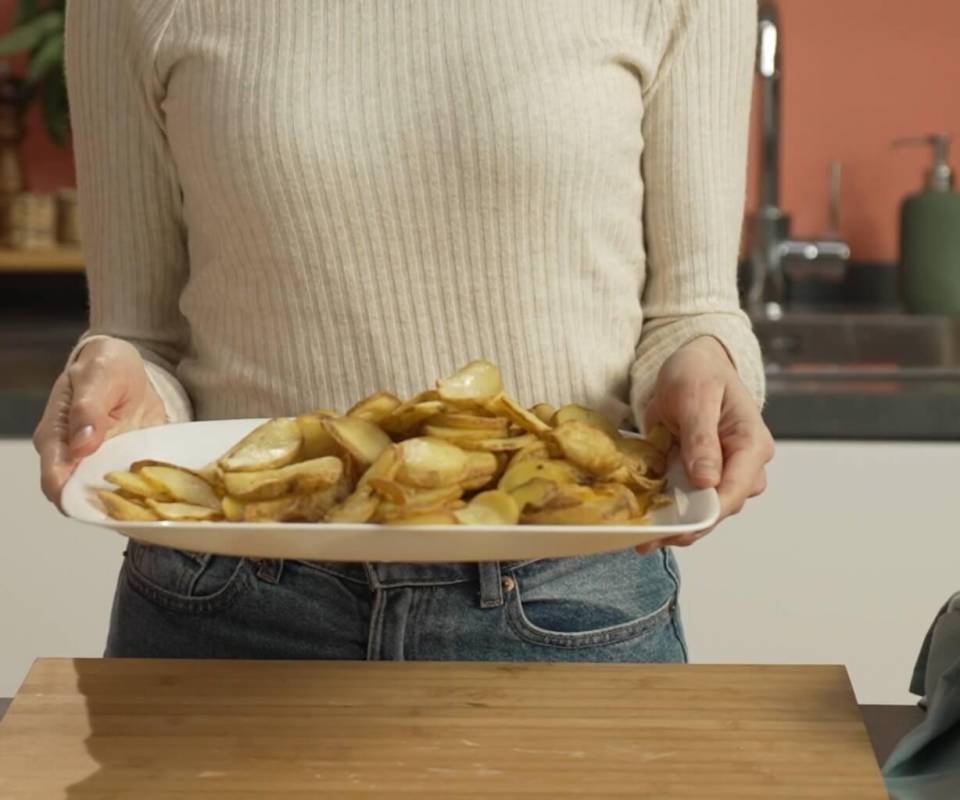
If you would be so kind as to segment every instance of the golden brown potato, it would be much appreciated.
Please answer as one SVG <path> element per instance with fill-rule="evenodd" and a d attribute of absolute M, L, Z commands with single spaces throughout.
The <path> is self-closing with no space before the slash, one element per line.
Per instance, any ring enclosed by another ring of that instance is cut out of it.
<path fill-rule="evenodd" d="M 465 450 L 499 453 L 513 452 L 529 446 L 536 442 L 536 437 L 531 434 L 520 434 L 522 435 L 501 438 L 467 439 L 457 442 Z"/>
<path fill-rule="evenodd" d="M 425 400 L 417 402 L 408 401 L 402 404 L 380 422 L 380 427 L 389 434 L 397 438 L 403 438 L 417 435 L 423 423 L 444 412 L 446 406 L 438 400 Z"/>
<path fill-rule="evenodd" d="M 656 424 L 645 436 L 646 440 L 652 444 L 657 450 L 663 454 L 669 453 L 674 441 L 673 436 L 669 430 L 662 424 Z"/>
<path fill-rule="evenodd" d="M 537 416 L 541 421 L 550 426 L 553 418 L 557 411 L 557 409 L 552 405 L 548 403 L 539 403 L 530 408 L 530 412 Z"/>
<path fill-rule="evenodd" d="M 520 511 L 517 501 L 511 494 L 500 490 L 493 490 L 478 494 L 468 502 L 464 508 L 454 511 L 453 515 L 460 524 L 467 525 L 515 525 L 519 522 Z"/>
<path fill-rule="evenodd" d="M 405 440 L 398 445 L 401 456 L 401 461 L 397 476 L 398 481 L 410 486 L 422 488 L 435 488 L 459 483 L 467 475 L 469 460 L 467 454 L 457 446 L 444 440 L 426 437 Z"/>
<path fill-rule="evenodd" d="M 551 426 L 533 413 L 525 409 L 510 396 L 501 392 L 487 403 L 487 408 L 492 412 L 507 418 L 519 428 L 524 431 L 535 434 L 542 434 L 551 430 Z"/>
<path fill-rule="evenodd" d="M 641 475 L 658 476 L 664 474 L 666 467 L 666 456 L 650 443 L 642 439 L 624 437 L 620 437 L 614 441 L 623 455 L 626 464 Z"/>
<path fill-rule="evenodd" d="M 446 428 L 451 428 L 475 431 L 489 431 L 489 435 L 506 435 L 509 425 L 509 420 L 503 417 L 491 416 L 484 416 L 476 413 L 456 412 L 451 412 L 440 414 L 430 420 L 430 424 Z"/>
<path fill-rule="evenodd" d="M 361 524 L 369 522 L 374 516 L 379 506 L 380 500 L 374 493 L 369 485 L 359 488 L 327 512 L 324 518 L 327 523 Z"/>
<path fill-rule="evenodd" d="M 256 428 L 219 460 L 219 466 L 224 472 L 257 471 L 285 466 L 296 460 L 300 454 L 303 439 L 297 419 L 289 417 L 281 417 L 270 420 Z"/>
<path fill-rule="evenodd" d="M 460 484 L 464 491 L 472 491 L 484 488 L 494 481 L 500 469 L 500 463 L 497 454 L 479 451 L 467 452 L 467 471 Z"/>
<path fill-rule="evenodd" d="M 333 412 L 321 410 L 308 414 L 298 416 L 296 420 L 302 439 L 302 445 L 299 458 L 305 460 L 310 460 L 327 456 L 338 456 L 341 452 L 340 447 L 324 425 L 324 420 L 338 416 Z"/>
<path fill-rule="evenodd" d="M 105 475 L 105 480 L 117 486 L 130 496 L 142 498 L 170 499 L 159 486 L 146 480 L 136 472 L 113 471 Z"/>
<path fill-rule="evenodd" d="M 634 515 L 633 511 L 638 508 L 636 499 L 630 491 L 624 487 L 614 484 L 615 488 L 598 490 L 591 487 L 567 487 L 561 491 L 574 491 L 580 502 L 558 505 L 555 498 L 547 503 L 545 508 L 525 510 L 521 519 L 527 524 L 546 525 L 564 524 L 581 525 L 615 524 L 625 522 Z"/>
<path fill-rule="evenodd" d="M 144 506 L 130 499 L 125 498 L 112 491 L 99 489 L 96 493 L 103 505 L 107 515 L 116 520 L 138 522 L 155 521 L 159 519 L 158 515 Z"/>
<path fill-rule="evenodd" d="M 220 510 L 220 500 L 209 484 L 202 478 L 195 473 L 178 467 L 160 466 L 145 466 L 137 473 L 144 481 L 156 487 L 159 494 L 163 494 L 183 503 L 205 507 L 216 511 Z"/>
<path fill-rule="evenodd" d="M 247 502 L 244 507 L 244 520 L 248 522 L 276 522 L 295 521 L 318 522 L 345 497 L 346 486 L 343 482 L 307 494 L 297 495 L 289 495 L 270 500 Z"/>
<path fill-rule="evenodd" d="M 581 421 L 600 429 L 612 438 L 616 438 L 618 434 L 617 426 L 612 423 L 608 418 L 596 411 L 577 404 L 568 404 L 558 409 L 552 419 L 552 427 L 558 427 L 567 421 Z"/>
<path fill-rule="evenodd" d="M 400 527 L 407 526 L 446 525 L 456 525 L 457 521 L 452 512 L 448 511 L 440 511 L 406 517 L 402 517 L 391 520 L 383 524 Z"/>
<path fill-rule="evenodd" d="M 510 490 L 511 494 L 516 502 L 521 513 L 528 507 L 541 508 L 546 507 L 559 491 L 559 486 L 556 482 L 540 478 L 535 478 Z"/>
<path fill-rule="evenodd" d="M 354 405 L 345 416 L 364 420 L 378 424 L 401 405 L 401 400 L 389 392 L 377 392 Z"/>
<path fill-rule="evenodd" d="M 329 433 L 336 441 L 356 462 L 363 471 L 372 464 L 392 443 L 389 437 L 375 424 L 365 420 L 346 417 L 324 419 L 324 425 Z"/>
<path fill-rule="evenodd" d="M 499 431 L 480 429 L 452 428 L 426 423 L 423 427 L 423 435 L 446 440 L 456 444 L 468 441 L 481 441 L 493 438 L 506 438 L 506 429 Z"/>
<path fill-rule="evenodd" d="M 446 511 L 453 502 L 459 500 L 462 494 L 462 489 L 457 485 L 427 489 L 415 490 L 407 489 L 404 494 L 403 502 L 397 503 L 385 499 L 381 501 L 375 519 L 382 522 L 404 517 Z"/>
<path fill-rule="evenodd" d="M 466 403 L 468 407 L 476 403 L 482 403 L 494 397 L 502 391 L 502 382 L 499 369 L 492 363 L 482 359 L 473 361 L 453 374 L 437 381 L 437 391 L 441 400 L 457 406 Z"/>
<path fill-rule="evenodd" d="M 242 522 L 245 518 L 245 511 L 246 503 L 245 503 L 227 495 L 221 499 L 221 505 L 222 513 L 225 519 L 232 522 Z"/>
<path fill-rule="evenodd" d="M 538 459 L 531 459 L 516 463 L 512 462 L 499 481 L 498 488 L 506 491 L 510 491 L 534 479 L 539 478 L 549 480 L 559 484 L 570 483 L 578 484 L 587 482 L 589 476 L 582 470 L 573 464 L 564 460 Z"/>
<path fill-rule="evenodd" d="M 613 440 L 604 432 L 590 423 L 575 419 L 560 423 L 547 437 L 561 449 L 565 458 L 596 476 L 602 477 L 616 470 L 624 462 L 624 457 Z"/>
<path fill-rule="evenodd" d="M 228 494 L 243 501 L 267 500 L 290 494 L 307 494 L 335 484 L 343 477 L 344 468 L 341 460 L 333 455 L 295 463 L 278 469 L 255 472 L 224 473 L 223 478 L 225 488 Z"/>

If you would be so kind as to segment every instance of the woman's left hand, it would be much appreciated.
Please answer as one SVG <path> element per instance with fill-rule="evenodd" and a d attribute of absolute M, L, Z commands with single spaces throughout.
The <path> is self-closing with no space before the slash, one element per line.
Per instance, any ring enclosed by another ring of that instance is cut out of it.
<path fill-rule="evenodd" d="M 687 474 L 695 488 L 718 488 L 721 507 L 721 519 L 739 512 L 748 498 L 760 495 L 766 488 L 765 466 L 774 456 L 774 444 L 756 402 L 742 382 L 724 347 L 714 338 L 706 336 L 694 340 L 680 349 L 663 364 L 646 415 L 646 430 L 658 422 L 665 424 L 679 441 L 680 451 Z M 669 537 L 639 546 L 637 551 L 644 554 L 664 546 L 687 546 L 707 533 L 703 533 Z"/>

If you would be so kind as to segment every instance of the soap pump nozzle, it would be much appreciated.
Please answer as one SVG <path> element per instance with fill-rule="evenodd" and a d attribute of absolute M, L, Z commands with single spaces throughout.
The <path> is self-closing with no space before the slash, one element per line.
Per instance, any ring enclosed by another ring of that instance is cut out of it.
<path fill-rule="evenodd" d="M 951 141 L 951 136 L 944 134 L 932 134 L 924 137 L 913 137 L 897 139 L 892 145 L 896 148 L 914 146 L 928 146 L 933 147 L 934 163 L 927 175 L 927 188 L 934 191 L 946 192 L 951 190 L 954 185 L 954 174 L 949 162 L 949 148 Z"/>

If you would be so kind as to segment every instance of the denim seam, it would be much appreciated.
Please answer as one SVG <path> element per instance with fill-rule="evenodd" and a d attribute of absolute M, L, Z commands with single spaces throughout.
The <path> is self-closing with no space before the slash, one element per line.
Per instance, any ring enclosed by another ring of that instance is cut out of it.
<path fill-rule="evenodd" d="M 386 593 L 381 587 L 373 590 L 374 595 L 369 626 L 367 656 L 367 661 L 377 661 L 382 660 L 380 651 L 382 646 L 383 631 L 382 630 L 385 617 Z"/>
<path fill-rule="evenodd" d="M 514 591 L 513 601 L 507 604 L 507 620 L 512 630 L 523 640 L 535 644 L 570 649 L 615 644 L 637 638 L 660 627 L 665 616 L 672 615 L 675 602 L 672 598 L 651 613 L 638 619 L 599 629 L 582 632 L 567 632 L 551 631 L 535 626 L 524 613 L 519 584 Z"/>
<path fill-rule="evenodd" d="M 679 596 L 682 583 L 679 573 L 672 567 L 668 548 L 662 548 L 661 555 L 663 560 L 664 570 L 674 583 L 675 589 L 675 605 L 679 604 Z M 680 631 L 678 621 L 678 615 L 675 609 L 671 614 L 671 628 L 683 654 L 683 659 L 684 663 L 689 663 L 689 654 L 685 638 Z"/>
<path fill-rule="evenodd" d="M 366 587 L 370 587 L 370 582 L 368 578 L 360 579 L 320 566 L 316 563 L 314 563 L 304 560 L 296 559 L 293 563 L 338 579 L 348 581 L 357 585 Z"/>
<path fill-rule="evenodd" d="M 188 613 L 211 613 L 228 608 L 245 591 L 253 587 L 253 583 L 247 571 L 247 562 L 241 560 L 223 587 L 213 594 L 198 598 L 175 593 L 156 584 L 144 575 L 129 561 L 125 565 L 125 578 L 131 589 L 153 603 L 173 611 Z"/>

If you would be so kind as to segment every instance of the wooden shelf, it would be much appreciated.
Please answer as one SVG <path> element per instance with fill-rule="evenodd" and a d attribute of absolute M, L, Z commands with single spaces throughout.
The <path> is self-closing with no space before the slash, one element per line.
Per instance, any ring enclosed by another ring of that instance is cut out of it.
<path fill-rule="evenodd" d="M 65 247 L 61 248 L 42 250 L 15 250 L 7 248 L 0 248 L 0 273 L 72 272 L 82 272 L 84 268 L 82 255 L 79 249 Z"/>

